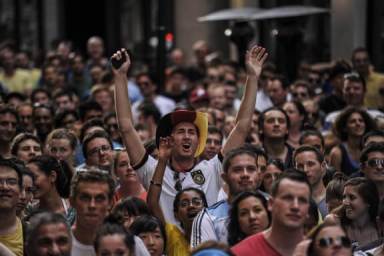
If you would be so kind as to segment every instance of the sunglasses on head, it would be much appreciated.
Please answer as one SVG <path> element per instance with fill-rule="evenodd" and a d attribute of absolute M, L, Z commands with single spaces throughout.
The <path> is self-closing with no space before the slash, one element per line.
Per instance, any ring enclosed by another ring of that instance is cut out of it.
<path fill-rule="evenodd" d="M 361 79 L 360 75 L 358 74 L 360 73 L 355 72 L 352 72 L 344 74 L 344 79 L 352 79 L 350 78 L 355 79 Z"/>
<path fill-rule="evenodd" d="M 351 246 L 351 240 L 346 236 L 340 236 L 335 238 L 331 237 L 324 237 L 319 239 L 318 243 L 319 247 L 326 248 L 328 247 L 336 244 L 341 246 L 345 248 L 350 248 Z"/>
<path fill-rule="evenodd" d="M 372 168 L 377 168 L 382 167 L 383 169 L 384 165 L 384 159 L 371 159 L 366 161 L 367 166 L 371 167 Z"/>

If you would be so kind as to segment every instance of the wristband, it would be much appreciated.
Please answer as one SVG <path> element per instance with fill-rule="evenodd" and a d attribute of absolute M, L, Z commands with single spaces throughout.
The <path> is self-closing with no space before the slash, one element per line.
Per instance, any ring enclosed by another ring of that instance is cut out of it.
<path fill-rule="evenodd" d="M 150 184 L 153 185 L 157 186 L 162 187 L 162 183 L 157 183 L 152 180 L 151 179 Z"/>

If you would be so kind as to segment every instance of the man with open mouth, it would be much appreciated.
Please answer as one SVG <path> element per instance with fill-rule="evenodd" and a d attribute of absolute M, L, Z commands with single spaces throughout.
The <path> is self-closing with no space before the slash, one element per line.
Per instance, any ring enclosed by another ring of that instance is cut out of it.
<path fill-rule="evenodd" d="M 222 172 L 222 159 L 225 154 L 232 149 L 241 146 L 244 142 L 250 128 L 253 111 L 256 102 L 257 81 L 264 63 L 268 55 L 265 49 L 255 45 L 247 54 L 246 59 L 248 74 L 245 90 L 236 119 L 236 124 L 220 153 L 211 159 L 198 162 L 197 158 L 204 150 L 207 137 L 208 121 L 206 113 L 186 110 L 180 110 L 172 112 L 166 115 L 159 121 L 156 133 L 157 146 L 160 138 L 170 136 L 172 140 L 172 153 L 166 167 L 160 200 L 160 204 L 164 210 L 164 216 L 167 221 L 177 224 L 172 209 L 173 200 L 177 192 L 187 187 L 194 187 L 200 189 L 206 194 L 208 205 L 216 203 L 218 194 L 222 185 L 220 176 Z M 128 53 L 123 49 L 112 56 L 112 60 L 120 61 L 125 59 L 121 66 L 113 69 L 115 80 L 116 111 L 118 116 L 119 127 L 133 167 L 137 172 L 145 188 L 148 189 L 158 161 L 147 154 L 134 127 L 127 87 L 127 72 L 131 64 Z"/>

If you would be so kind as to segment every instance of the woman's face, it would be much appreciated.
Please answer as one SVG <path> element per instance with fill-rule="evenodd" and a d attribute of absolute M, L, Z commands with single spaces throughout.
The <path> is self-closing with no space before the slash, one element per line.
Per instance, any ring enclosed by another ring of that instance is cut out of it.
<path fill-rule="evenodd" d="M 352 113 L 348 119 L 347 122 L 346 128 L 349 135 L 359 136 L 360 137 L 364 135 L 366 126 L 363 118 L 360 113 Z"/>
<path fill-rule="evenodd" d="M 27 168 L 34 174 L 35 178 L 35 185 L 34 198 L 39 199 L 41 198 L 51 191 L 51 189 L 55 186 L 54 181 L 55 181 L 53 177 L 52 176 L 48 176 L 42 171 L 40 169 L 36 164 L 32 163 L 31 163 L 27 165 Z"/>
<path fill-rule="evenodd" d="M 266 193 L 270 194 L 273 182 L 279 177 L 277 176 L 283 172 L 273 164 L 268 164 L 266 168 L 266 169 L 265 173 L 263 173 L 262 178 L 263 186 L 265 190 Z"/>
<path fill-rule="evenodd" d="M 142 240 L 151 256 L 160 256 L 163 254 L 164 248 L 164 239 L 160 230 L 158 226 L 154 231 L 148 232 L 143 232 L 138 235 Z"/>
<path fill-rule="evenodd" d="M 351 244 L 344 231 L 340 227 L 336 226 L 329 226 L 331 227 L 326 227 L 321 230 L 314 241 L 315 245 L 314 247 L 316 252 L 316 255 L 321 256 L 335 256 L 333 255 L 342 256 L 351 256 L 352 254 Z"/>
<path fill-rule="evenodd" d="M 133 183 L 139 182 L 138 179 L 136 172 L 132 167 L 130 163 L 129 157 L 126 151 L 121 151 L 123 152 L 120 152 L 118 157 L 115 169 L 117 175 L 120 181 L 120 183 L 130 183 L 135 182 Z"/>
<path fill-rule="evenodd" d="M 246 198 L 239 202 L 238 207 L 238 220 L 240 227 L 241 231 L 248 236 L 255 234 L 264 230 L 269 226 L 269 223 L 267 211 L 264 207 L 260 199 L 252 196 Z"/>
<path fill-rule="evenodd" d="M 355 220 L 366 214 L 368 214 L 368 206 L 364 201 L 364 200 L 358 192 L 356 186 L 347 186 L 344 188 L 343 197 L 343 204 L 345 208 L 347 218 L 351 220 Z"/>
<path fill-rule="evenodd" d="M 100 238 L 99 246 L 97 254 L 97 256 L 113 256 L 111 255 L 127 256 L 131 255 L 130 251 L 125 244 L 124 240 L 124 236 L 120 234 L 114 234 L 112 235 L 107 235 Z"/>
<path fill-rule="evenodd" d="M 22 193 L 20 194 L 20 198 L 18 203 L 17 206 L 17 211 L 20 212 L 24 210 L 27 204 L 31 202 L 33 198 L 33 194 L 34 186 L 32 178 L 28 175 L 23 175 L 23 180 Z"/>
<path fill-rule="evenodd" d="M 298 125 L 300 126 L 303 119 L 303 118 L 300 114 L 294 103 L 290 102 L 288 102 L 284 104 L 283 108 L 286 112 L 290 120 L 291 127 L 298 126 Z"/>
<path fill-rule="evenodd" d="M 49 154 L 55 158 L 59 160 L 65 160 L 71 163 L 72 163 L 74 154 L 74 150 L 71 147 L 70 141 L 67 139 L 52 139 L 49 143 Z"/>
<path fill-rule="evenodd" d="M 196 215 L 201 211 L 204 206 L 203 201 L 201 197 L 197 192 L 193 191 L 184 191 L 180 197 L 180 202 L 179 200 L 178 208 L 175 214 L 176 218 L 185 226 L 192 225 L 192 223 Z"/>
<path fill-rule="evenodd" d="M 17 158 L 18 158 L 23 161 L 26 162 L 33 158 L 33 157 L 38 156 L 42 154 L 42 150 L 40 144 L 34 140 L 32 139 L 28 139 L 23 141 L 22 141 L 19 145 L 18 149 L 16 153 Z"/>

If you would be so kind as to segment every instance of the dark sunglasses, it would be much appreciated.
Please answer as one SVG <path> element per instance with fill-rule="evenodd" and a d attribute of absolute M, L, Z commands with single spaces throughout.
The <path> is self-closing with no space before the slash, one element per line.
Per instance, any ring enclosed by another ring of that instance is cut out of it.
<path fill-rule="evenodd" d="M 367 161 L 366 162 L 367 166 L 371 167 L 372 168 L 377 168 L 382 167 L 383 169 L 384 165 L 384 159 L 371 159 Z"/>
<path fill-rule="evenodd" d="M 326 248 L 335 244 L 340 245 L 345 248 L 350 248 L 351 246 L 351 240 L 346 236 L 340 236 L 335 238 L 329 237 L 324 237 L 319 239 L 318 243 L 319 247 Z"/>
<path fill-rule="evenodd" d="M 291 94 L 293 95 L 291 96 L 296 97 L 300 97 L 298 96 L 304 97 L 308 97 L 308 94 L 306 93 L 297 93 L 295 92 Z"/>

